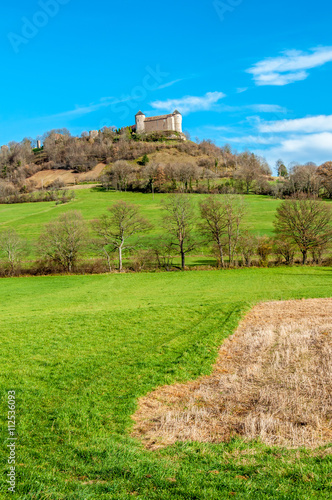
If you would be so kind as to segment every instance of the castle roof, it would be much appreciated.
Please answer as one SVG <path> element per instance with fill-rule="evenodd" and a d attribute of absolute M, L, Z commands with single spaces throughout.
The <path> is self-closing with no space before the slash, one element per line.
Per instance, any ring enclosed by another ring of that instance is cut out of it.
<path fill-rule="evenodd" d="M 158 116 L 148 117 L 144 120 L 146 121 L 151 121 L 163 119 L 166 119 L 173 116 L 173 114 L 168 114 L 166 115 L 162 115 Z"/>
<path fill-rule="evenodd" d="M 134 116 L 142 116 L 140 115 L 145 116 L 144 113 L 143 114 L 141 110 Z"/>
<path fill-rule="evenodd" d="M 173 113 L 173 115 L 177 114 L 181 115 L 181 113 L 177 110 L 176 109 Z"/>

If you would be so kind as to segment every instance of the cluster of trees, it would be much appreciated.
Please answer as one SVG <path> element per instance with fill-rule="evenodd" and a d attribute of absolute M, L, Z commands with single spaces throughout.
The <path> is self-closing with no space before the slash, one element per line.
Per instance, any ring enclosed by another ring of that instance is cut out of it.
<path fill-rule="evenodd" d="M 28 203 L 43 202 L 56 202 L 56 204 L 63 204 L 67 203 L 75 198 L 75 193 L 66 189 L 59 189 L 56 182 L 47 187 L 47 189 L 35 191 L 32 186 L 28 186 L 25 188 L 18 191 L 10 185 L 0 181 L 0 203 L 3 204 Z"/>
<path fill-rule="evenodd" d="M 103 185 L 106 190 L 113 189 L 121 191 L 134 191 L 172 193 L 170 192 L 193 193 L 247 193 L 255 187 L 255 191 L 260 193 L 270 188 L 267 180 L 271 175 L 270 168 L 264 159 L 248 152 L 237 155 L 236 163 L 231 168 L 222 158 L 206 157 L 195 160 L 164 164 L 150 161 L 148 155 L 144 155 L 140 166 L 124 160 L 115 161 L 101 179 Z M 226 182 L 218 182 L 222 177 Z"/>
<path fill-rule="evenodd" d="M 283 197 L 292 195 L 296 193 L 304 193 L 308 195 L 325 197 L 326 198 L 332 198 L 332 162 L 330 161 L 318 166 L 314 162 L 309 162 L 303 165 L 294 162 L 287 169 L 282 160 L 278 160 L 276 167 L 281 181 L 275 186 L 275 194 Z"/>
<path fill-rule="evenodd" d="M 74 211 L 67 212 L 54 221 L 47 224 L 41 234 L 37 246 L 40 259 L 59 270 L 70 272 L 75 271 L 78 262 L 88 248 L 94 248 L 97 253 L 104 258 L 108 270 L 112 271 L 115 258 L 119 272 L 123 271 L 123 252 L 129 252 L 136 264 L 135 270 L 149 265 L 170 270 L 175 256 L 181 257 L 181 269 L 185 269 L 187 255 L 203 245 L 212 244 L 219 268 L 232 267 L 240 257 L 242 266 L 250 266 L 254 256 L 258 256 L 260 265 L 267 266 L 272 253 L 277 256 L 277 263 L 292 264 L 297 253 L 301 253 L 303 265 L 307 264 L 310 253 L 314 262 L 320 264 L 332 240 L 332 213 L 329 205 L 320 200 L 301 197 L 286 200 L 278 207 L 275 222 L 275 238 L 258 237 L 248 230 L 244 221 L 246 210 L 243 200 L 237 196 L 227 195 L 223 197 L 212 195 L 202 200 L 199 205 L 199 214 L 191 198 L 184 194 L 170 195 L 163 203 L 162 230 L 163 237 L 149 239 L 149 243 L 143 246 L 140 237 L 153 229 L 152 224 L 142 216 L 138 206 L 121 201 L 114 203 L 100 219 L 93 221 L 90 227 L 84 220 L 80 212 Z M 6 266 L 8 274 L 15 274 L 27 250 L 27 244 L 12 230 L 7 230 L 0 233 L 0 253 Z"/>

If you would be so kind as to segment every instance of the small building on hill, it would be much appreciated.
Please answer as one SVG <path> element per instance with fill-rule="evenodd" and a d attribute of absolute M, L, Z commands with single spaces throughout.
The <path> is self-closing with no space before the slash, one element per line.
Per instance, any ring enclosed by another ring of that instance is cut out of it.
<path fill-rule="evenodd" d="M 135 129 L 137 133 L 149 133 L 159 131 L 161 132 L 172 131 L 182 134 L 182 114 L 176 110 L 171 114 L 151 117 L 147 117 L 140 111 L 135 115 L 136 121 Z"/>

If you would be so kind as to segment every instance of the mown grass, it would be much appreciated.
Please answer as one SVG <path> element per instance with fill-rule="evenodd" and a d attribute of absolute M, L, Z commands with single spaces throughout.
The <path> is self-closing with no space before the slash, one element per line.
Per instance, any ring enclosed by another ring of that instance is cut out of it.
<path fill-rule="evenodd" d="M 285 450 L 255 442 L 245 443 L 239 440 L 224 444 L 179 443 L 158 452 L 144 451 L 140 442 L 129 435 L 138 398 L 160 385 L 193 379 L 203 374 L 209 374 L 220 344 L 235 328 L 240 318 L 253 304 L 264 300 L 331 296 L 332 268 L 276 268 L 202 272 L 52 277 L 3 279 L 0 284 L 0 366 L 2 447 L 0 451 L 3 470 L 1 477 L 0 498 L 9 498 L 5 481 L 7 452 L 6 443 L 7 391 L 15 390 L 17 394 L 18 441 L 17 446 L 17 499 L 111 499 L 117 500 L 133 498 L 148 500 L 189 499 L 216 500 L 230 497 L 288 499 L 331 498 L 331 457 L 323 450 Z"/>

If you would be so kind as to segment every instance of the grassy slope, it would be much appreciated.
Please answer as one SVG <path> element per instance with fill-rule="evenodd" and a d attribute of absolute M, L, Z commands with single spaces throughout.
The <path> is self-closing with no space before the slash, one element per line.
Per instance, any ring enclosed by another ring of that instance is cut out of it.
<path fill-rule="evenodd" d="M 80 210 L 87 221 L 100 217 L 111 204 L 120 199 L 140 205 L 144 216 L 148 218 L 155 226 L 154 230 L 143 238 L 147 245 L 150 238 L 161 233 L 160 225 L 161 215 L 160 202 L 167 195 L 161 194 L 156 194 L 153 199 L 152 194 L 132 193 L 104 192 L 92 189 L 76 191 L 76 199 L 71 203 L 64 205 L 57 205 L 53 202 L 7 205 L 0 205 L 0 230 L 7 227 L 13 227 L 17 232 L 31 241 L 36 240 L 44 224 L 55 218 L 59 215 L 69 210 Z M 281 201 L 266 197 L 253 195 L 244 197 L 248 208 L 246 220 L 251 230 L 260 235 L 273 233 L 273 221 L 276 208 Z M 188 263 L 197 265 L 207 262 L 201 261 L 202 255 L 197 259 L 189 259 Z M 204 195 L 192 195 L 193 199 L 197 204 Z"/>
<path fill-rule="evenodd" d="M 188 443 L 177 444 L 162 451 L 153 453 L 143 450 L 139 442 L 130 438 L 131 415 L 134 411 L 137 398 L 160 385 L 190 379 L 209 373 L 221 341 L 235 328 L 241 315 L 253 304 L 263 300 L 331 296 L 332 268 L 282 268 L 217 272 L 28 278 L 1 280 L 0 321 L 1 355 L 1 423 L 4 443 L 6 412 L 5 397 L 8 390 L 15 389 L 17 393 L 18 423 L 18 486 L 20 499 L 120 499 L 135 498 L 147 500 L 186 499 L 204 500 L 229 498 L 233 492 L 240 498 L 306 499 L 331 497 L 331 459 L 319 452 L 287 451 L 239 441 L 219 445 Z M 0 450 L 1 464 L 5 463 L 6 451 L 3 445 Z M 2 482 L 0 498 L 8 498 Z"/>

